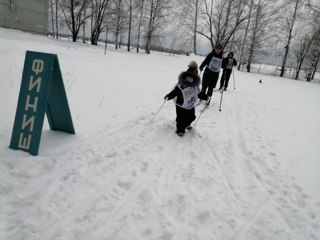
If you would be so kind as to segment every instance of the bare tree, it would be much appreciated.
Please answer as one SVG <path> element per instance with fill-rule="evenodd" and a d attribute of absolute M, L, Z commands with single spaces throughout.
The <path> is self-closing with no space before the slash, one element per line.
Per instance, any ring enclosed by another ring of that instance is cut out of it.
<path fill-rule="evenodd" d="M 140 44 L 141 30 L 143 17 L 144 9 L 145 0 L 141 0 L 138 5 L 138 9 L 140 10 L 139 13 L 139 18 L 138 29 L 137 44 L 137 52 L 139 52 Z"/>
<path fill-rule="evenodd" d="M 49 3 L 49 15 L 51 19 L 51 24 L 53 38 L 54 37 L 58 39 L 59 30 L 58 26 L 58 22 L 59 8 L 58 9 L 59 0 L 50 0 Z"/>
<path fill-rule="evenodd" d="M 307 81 L 310 81 L 314 79 L 315 74 L 317 70 L 318 65 L 320 61 L 320 53 L 319 49 L 320 45 L 319 47 L 318 45 L 317 52 L 312 59 L 310 66 L 310 71 L 307 72 L 307 76 L 306 77 Z"/>
<path fill-rule="evenodd" d="M 285 24 L 286 38 L 286 44 L 284 48 L 285 49 L 283 57 L 280 75 L 282 77 L 284 76 L 286 65 L 290 48 L 290 46 L 293 36 L 293 30 L 296 23 L 298 17 L 299 11 L 302 7 L 308 3 L 308 0 L 286 0 L 288 1 L 284 3 L 287 5 L 287 9 L 284 7 L 282 14 L 284 14 L 288 11 L 291 15 L 287 16 L 284 17 Z M 293 6 L 293 10 L 291 14 L 290 11 L 292 8 Z"/>
<path fill-rule="evenodd" d="M 97 45 L 98 40 L 101 33 L 101 32 L 105 31 L 106 27 L 106 23 L 107 11 L 109 4 L 110 0 L 92 0 L 92 19 L 91 38 L 91 44 L 93 45 Z"/>
<path fill-rule="evenodd" d="M 311 58 L 310 64 L 308 69 L 310 69 L 308 72 L 306 77 L 307 81 L 310 81 L 314 79 L 315 74 L 317 70 L 318 65 L 320 61 L 320 31 L 319 31 L 314 34 L 316 34 L 315 39 L 312 46 L 311 45 L 311 49 L 310 60 Z"/>
<path fill-rule="evenodd" d="M 145 52 L 150 55 L 152 41 L 157 35 L 156 36 L 157 31 L 161 29 L 162 22 L 166 16 L 166 12 L 170 7 L 170 0 L 146 0 L 148 13 L 146 16 L 148 24 L 147 23 L 146 30 L 146 47 Z"/>
<path fill-rule="evenodd" d="M 49 11 L 50 9 L 49 14 L 50 17 L 51 15 L 52 33 L 54 37 L 55 35 L 55 30 L 54 15 L 54 10 L 53 6 L 54 6 L 53 0 L 50 0 L 49 3 Z"/>
<path fill-rule="evenodd" d="M 205 0 L 205 10 L 203 18 L 205 23 L 203 29 L 200 30 L 199 33 L 200 34 L 209 40 L 211 45 L 211 48 L 214 49 L 214 45 L 216 41 L 216 39 L 214 36 L 214 0 L 211 0 L 208 4 L 208 2 L 209 1 Z"/>
<path fill-rule="evenodd" d="M 265 41 L 269 38 L 270 34 L 267 30 L 267 28 L 271 21 L 272 17 L 278 12 L 272 8 L 273 4 L 273 0 L 259 0 L 253 4 L 253 14 L 252 19 L 253 17 L 252 27 L 250 30 L 248 40 L 250 44 L 248 49 L 247 66 L 247 72 L 250 72 L 252 63 L 254 56 L 258 53 L 263 49 L 263 45 L 268 41 Z"/>
<path fill-rule="evenodd" d="M 261 0 L 259 0 L 257 5 L 256 8 L 256 14 L 255 19 L 253 25 L 252 33 L 249 50 L 249 54 L 247 64 L 247 72 L 250 72 L 251 65 L 252 59 L 253 61 L 253 56 L 256 45 L 256 41 L 259 29 L 261 26 L 260 22 L 261 20 L 262 9 L 261 4 Z"/>
<path fill-rule="evenodd" d="M 86 34 L 86 30 L 85 29 L 86 23 L 84 22 L 83 26 L 82 24 L 83 28 L 83 34 L 82 39 L 83 43 L 87 42 L 85 40 Z M 87 14 L 86 15 L 87 8 L 85 8 L 83 12 L 83 13 L 84 18 Z"/>
<path fill-rule="evenodd" d="M 240 70 L 243 59 L 244 51 L 245 44 L 247 40 L 247 37 L 249 29 L 251 18 L 252 11 L 254 2 L 254 0 L 250 0 L 249 10 L 248 17 L 246 25 L 244 32 L 244 35 L 241 46 L 239 60 L 238 66 L 238 70 Z"/>
<path fill-rule="evenodd" d="M 89 16 L 83 16 L 83 12 L 87 5 L 89 1 L 90 0 L 60 0 L 59 4 L 62 10 L 67 25 L 72 34 L 72 38 L 73 42 L 76 42 L 77 38 L 80 28 L 85 21 Z"/>
<path fill-rule="evenodd" d="M 56 30 L 56 39 L 58 39 L 59 35 L 58 20 L 59 10 L 58 12 L 59 8 L 59 0 L 55 0 L 55 10 L 56 18 L 55 16 Z"/>
<path fill-rule="evenodd" d="M 127 50 L 130 51 L 131 43 L 131 36 L 132 26 L 132 22 L 133 6 L 133 0 L 129 0 L 129 18 L 128 23 L 129 21 L 128 30 L 128 37 Z"/>
<path fill-rule="evenodd" d="M 124 3 L 124 0 L 113 0 L 112 3 L 113 3 L 111 13 L 110 30 L 115 36 L 115 48 L 117 49 L 121 47 L 122 35 L 122 33 L 125 31 L 127 19 L 126 13 L 127 14 Z"/>
<path fill-rule="evenodd" d="M 245 8 L 247 4 L 247 0 L 227 0 L 218 2 L 216 6 L 214 3 L 216 2 L 213 0 L 205 1 L 205 10 L 204 14 L 205 28 L 198 32 L 205 37 L 210 41 L 212 48 L 214 48 L 214 43 L 219 42 L 225 47 L 227 46 L 235 32 L 240 26 L 248 17 L 245 11 Z"/>
<path fill-rule="evenodd" d="M 188 39 L 183 39 L 189 41 L 190 41 L 189 45 L 192 45 L 193 52 L 197 55 L 197 47 L 198 43 L 197 39 L 199 30 L 198 31 L 199 25 L 199 19 L 201 15 L 200 12 L 201 11 L 200 0 L 179 0 L 178 2 L 177 0 L 177 4 L 175 7 L 178 16 L 178 21 L 177 23 L 177 18 L 175 15 L 175 23 L 176 21 L 179 28 L 181 28 L 182 27 L 185 32 L 186 36 L 184 36 Z"/>
<path fill-rule="evenodd" d="M 193 38 L 193 44 L 194 54 L 197 54 L 197 42 L 198 22 L 200 6 L 199 0 L 196 0 L 192 3 L 194 3 L 194 12 L 193 10 L 194 14 L 194 21 Z"/>
<path fill-rule="evenodd" d="M 308 53 L 311 45 L 312 45 L 313 41 L 313 37 L 311 37 L 307 35 L 306 35 L 301 39 L 300 40 L 300 44 L 299 44 L 297 49 L 294 49 L 297 65 L 296 70 L 295 79 L 298 79 L 304 60 Z"/>
<path fill-rule="evenodd" d="M 313 41 L 310 47 L 310 50 L 307 56 L 307 62 L 306 67 L 307 65 L 306 77 L 307 81 L 311 81 L 314 77 L 318 65 L 320 60 L 320 28 L 319 24 L 320 20 L 320 5 L 318 1 L 317 5 L 310 5 L 310 6 L 312 10 L 312 19 L 311 23 L 312 27 L 312 31 Z"/>

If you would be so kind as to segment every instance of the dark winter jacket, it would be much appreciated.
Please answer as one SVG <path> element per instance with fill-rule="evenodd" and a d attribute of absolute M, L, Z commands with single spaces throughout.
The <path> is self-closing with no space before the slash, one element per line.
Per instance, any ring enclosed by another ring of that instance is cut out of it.
<path fill-rule="evenodd" d="M 207 66 L 211 71 L 215 72 L 219 72 L 221 67 L 221 63 L 223 55 L 223 54 L 222 50 L 220 54 L 216 54 L 214 49 L 212 52 L 208 54 L 204 61 L 202 63 L 199 68 L 201 72 L 203 69 L 203 68 Z M 217 66 L 214 65 L 215 61 L 213 60 L 216 60 L 217 64 Z M 220 60 L 220 64 L 219 66 L 219 62 Z"/>
<path fill-rule="evenodd" d="M 238 65 L 237 64 L 236 60 L 233 57 L 234 53 L 233 55 L 233 52 L 230 52 L 226 58 L 223 58 L 222 64 L 222 68 L 225 69 L 230 69 L 230 71 L 233 67 L 234 66 Z"/>
<path fill-rule="evenodd" d="M 208 96 L 204 93 L 200 93 L 199 84 L 200 84 L 200 80 L 199 76 L 189 71 L 185 71 L 180 74 L 178 78 L 178 82 L 172 91 L 165 96 L 166 97 L 170 100 L 174 98 L 175 98 L 176 105 L 186 109 L 192 109 L 195 105 L 198 99 L 207 100 Z M 188 76 L 193 78 L 193 81 L 194 82 L 190 83 L 185 80 Z"/>
<path fill-rule="evenodd" d="M 199 71 L 195 68 L 189 67 L 187 70 L 187 72 L 190 72 L 194 74 L 199 77 L 198 72 Z"/>

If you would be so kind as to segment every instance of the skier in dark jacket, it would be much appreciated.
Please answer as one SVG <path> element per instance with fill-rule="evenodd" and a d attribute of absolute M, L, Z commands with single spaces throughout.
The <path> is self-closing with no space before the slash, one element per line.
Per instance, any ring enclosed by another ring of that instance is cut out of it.
<path fill-rule="evenodd" d="M 233 66 L 236 66 L 237 64 L 236 60 L 234 58 L 234 53 L 232 52 L 230 52 L 226 58 L 223 58 L 222 64 L 223 72 L 220 81 L 220 86 L 219 90 L 222 90 L 223 87 L 225 92 L 226 91 L 228 87 L 228 83 L 232 72 Z"/>
<path fill-rule="evenodd" d="M 223 52 L 222 53 L 222 48 L 223 48 L 221 44 L 217 43 L 214 50 L 209 54 L 207 56 L 200 66 L 200 71 L 202 71 L 204 67 L 206 67 L 203 75 L 202 84 L 202 88 L 201 92 L 203 93 L 207 93 L 208 96 L 211 97 L 213 92 L 213 90 L 216 86 L 217 82 L 219 78 L 219 73 L 221 68 Z"/>
<path fill-rule="evenodd" d="M 199 87 L 200 79 L 197 73 L 197 68 L 191 67 L 189 65 L 189 69 L 186 71 L 181 73 L 178 78 L 178 82 L 172 91 L 163 98 L 166 100 L 170 100 L 175 98 L 176 108 L 176 133 L 181 137 L 185 134 L 185 129 L 190 130 L 192 129 L 191 123 L 196 119 L 195 112 L 195 105 L 199 98 L 203 100 L 208 100 L 208 96 L 200 91 Z"/>

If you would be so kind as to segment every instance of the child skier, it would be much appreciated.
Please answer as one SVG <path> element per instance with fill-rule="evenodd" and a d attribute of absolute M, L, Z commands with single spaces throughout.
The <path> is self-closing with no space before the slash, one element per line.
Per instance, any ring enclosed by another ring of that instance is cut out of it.
<path fill-rule="evenodd" d="M 205 94 L 200 92 L 199 86 L 200 82 L 200 79 L 197 73 L 198 71 L 196 62 L 192 61 L 188 66 L 190 68 L 186 71 L 181 73 L 178 77 L 178 82 L 172 91 L 163 98 L 166 100 L 170 100 L 175 98 L 176 108 L 176 133 L 181 137 L 185 134 L 185 129 L 190 130 L 192 129 L 191 123 L 196 119 L 195 112 L 195 106 L 199 98 L 203 100 L 208 100 L 208 96 Z"/>
<path fill-rule="evenodd" d="M 236 66 L 237 64 L 236 60 L 234 58 L 234 53 L 232 52 L 230 52 L 226 58 L 223 58 L 222 64 L 223 72 L 220 81 L 220 86 L 219 90 L 222 90 L 223 87 L 225 92 L 227 89 L 229 80 L 232 72 L 233 66 Z"/>

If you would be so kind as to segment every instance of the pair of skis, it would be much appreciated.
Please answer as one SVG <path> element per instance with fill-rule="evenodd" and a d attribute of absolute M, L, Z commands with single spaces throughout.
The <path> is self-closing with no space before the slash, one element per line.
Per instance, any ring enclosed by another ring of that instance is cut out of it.
<path fill-rule="evenodd" d="M 211 96 L 208 101 L 207 101 L 205 105 L 200 111 L 200 113 L 194 124 L 194 128 L 205 110 L 207 109 L 210 104 L 211 100 Z M 220 112 L 221 110 L 222 102 L 223 94 L 224 90 L 218 90 L 214 92 L 220 91 L 221 95 L 219 110 Z"/>
<path fill-rule="evenodd" d="M 222 104 L 223 94 L 226 90 L 222 89 L 217 89 L 219 90 L 214 90 L 214 92 L 220 92 L 221 94 L 220 102 L 219 111 L 223 111 L 221 109 Z"/>
<path fill-rule="evenodd" d="M 197 123 L 199 120 L 204 111 L 209 107 L 211 100 L 211 96 L 207 102 L 206 102 L 204 107 L 200 110 L 200 113 L 193 126 L 194 128 L 197 124 Z M 200 103 L 200 100 L 198 105 L 200 105 L 201 101 Z"/>

